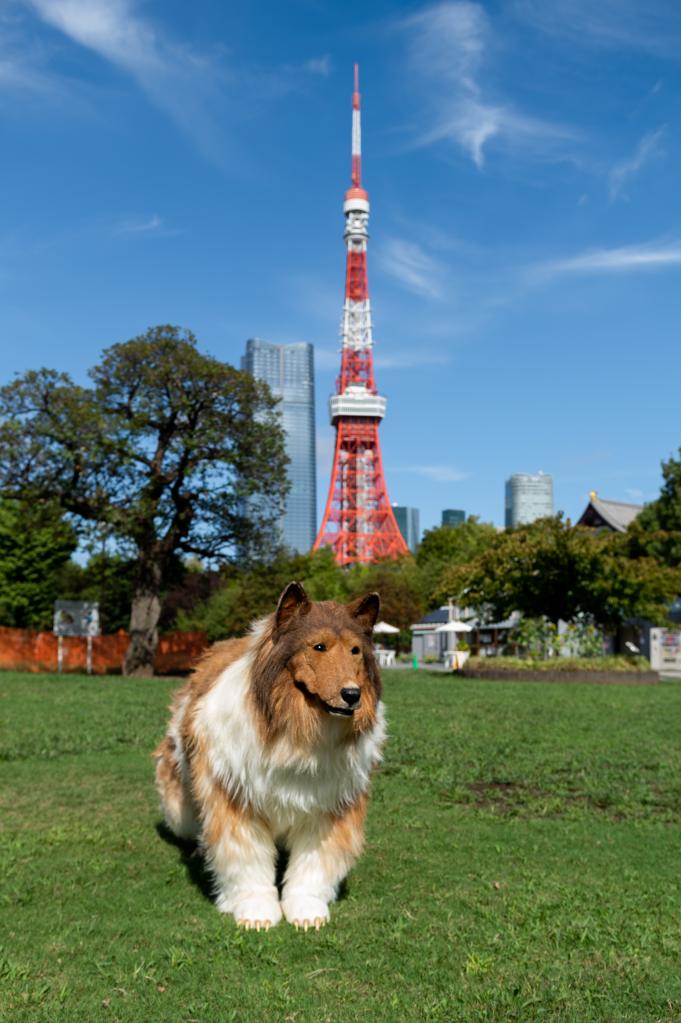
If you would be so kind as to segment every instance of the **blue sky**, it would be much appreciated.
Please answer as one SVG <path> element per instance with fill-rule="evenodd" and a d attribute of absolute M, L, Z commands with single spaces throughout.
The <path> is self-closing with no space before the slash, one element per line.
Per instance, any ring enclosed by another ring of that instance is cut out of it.
<path fill-rule="evenodd" d="M 372 202 L 369 266 L 379 388 L 389 399 L 381 441 L 391 500 L 420 508 L 422 527 L 438 524 L 441 508 L 454 507 L 503 523 L 503 481 L 511 472 L 552 472 L 557 506 L 575 518 L 593 488 L 606 498 L 639 501 L 657 496 L 661 461 L 681 446 L 679 403 L 681 295 L 681 6 L 674 0 L 500 0 L 426 5 L 311 1 L 227 4 L 208 0 L 4 0 L 0 5 L 0 331 L 3 378 L 43 364 L 68 371 L 80 382 L 102 348 L 165 321 L 192 328 L 205 351 L 238 364 L 247 337 L 315 343 L 317 358 L 319 514 L 326 498 L 332 443 L 325 402 L 334 385 L 344 278 L 342 196 L 349 183 L 352 63 L 360 62 L 363 117 L 364 180 Z"/>

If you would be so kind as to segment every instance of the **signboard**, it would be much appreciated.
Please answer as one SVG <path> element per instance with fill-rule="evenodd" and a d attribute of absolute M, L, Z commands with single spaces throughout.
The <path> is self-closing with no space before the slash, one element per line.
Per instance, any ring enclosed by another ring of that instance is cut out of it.
<path fill-rule="evenodd" d="M 650 656 L 652 669 L 663 673 L 669 671 L 681 673 L 681 631 L 662 628 L 651 628 L 650 633 Z"/>
<path fill-rule="evenodd" d="M 92 674 L 92 638 L 100 635 L 99 612 L 99 606 L 97 602 L 59 600 L 54 603 L 53 632 L 58 636 L 57 666 L 58 672 L 62 673 L 63 661 L 63 646 L 65 637 L 87 637 L 87 673 Z"/>
<path fill-rule="evenodd" d="M 54 607 L 53 631 L 58 636 L 79 636 L 91 637 L 100 635 L 99 618 L 99 605 L 95 602 L 57 600 Z"/>

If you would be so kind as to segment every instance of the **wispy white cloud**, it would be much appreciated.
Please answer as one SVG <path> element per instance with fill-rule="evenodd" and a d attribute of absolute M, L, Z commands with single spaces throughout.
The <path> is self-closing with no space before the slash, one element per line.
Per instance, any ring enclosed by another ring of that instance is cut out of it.
<path fill-rule="evenodd" d="M 635 49 L 678 59 L 681 52 L 681 6 L 668 0 L 513 0 L 511 8 L 518 18 L 549 35 L 566 37 L 583 46 L 596 46 L 609 49 Z"/>
<path fill-rule="evenodd" d="M 119 235 L 146 235 L 164 233 L 164 234 L 171 233 L 164 225 L 162 218 L 157 213 L 144 218 L 131 218 L 124 221 L 115 227 L 115 233 Z"/>
<path fill-rule="evenodd" d="M 206 155 L 217 158 L 221 131 L 208 109 L 219 83 L 227 73 L 209 57 L 172 40 L 152 21 L 138 13 L 134 0 L 22 0 L 46 24 L 65 35 L 73 42 L 97 54 L 133 79 L 153 103 L 176 121 L 199 145 Z"/>
<path fill-rule="evenodd" d="M 538 156 L 556 151 L 559 144 L 576 138 L 576 133 L 571 129 L 520 113 L 507 106 L 487 103 L 472 97 L 463 96 L 455 100 L 428 132 L 421 136 L 421 144 L 426 145 L 451 138 L 466 149 L 478 168 L 483 168 L 485 156 L 485 145 L 495 138 L 499 144 L 514 149 L 523 149 Z"/>
<path fill-rule="evenodd" d="M 553 154 L 566 141 L 576 137 L 573 129 L 518 111 L 510 101 L 493 98 L 483 84 L 485 67 L 489 62 L 493 35 L 489 19 L 482 6 L 469 0 L 447 0 L 403 20 L 401 24 L 408 39 L 410 65 L 422 79 L 430 82 L 433 110 L 430 127 L 420 133 L 416 145 L 429 145 L 449 138 L 466 151 L 479 169 L 483 167 L 488 143 L 492 140 L 509 149 L 531 151 L 537 156 Z"/>
<path fill-rule="evenodd" d="M 423 298 L 438 299 L 442 297 L 443 289 L 442 280 L 444 269 L 441 263 L 426 253 L 420 245 L 413 241 L 397 238 L 388 238 L 379 249 L 377 255 L 379 265 L 384 272 L 397 280 L 411 291 Z"/>
<path fill-rule="evenodd" d="M 630 272 L 640 270 L 658 270 L 681 265 L 681 240 L 666 242 L 651 242 L 637 245 L 606 249 L 593 249 L 569 258 L 550 261 L 529 268 L 529 276 L 537 281 L 566 274 L 586 274 L 616 272 Z"/>
<path fill-rule="evenodd" d="M 36 93 L 45 93 L 49 91 L 50 84 L 49 79 L 36 68 L 16 57 L 0 53 L 0 90 L 25 90 Z"/>
<path fill-rule="evenodd" d="M 149 24 L 134 13 L 131 3 L 126 0 L 26 0 L 27 5 L 34 10 L 41 19 L 58 29 L 78 43 L 97 52 L 111 61 L 139 74 L 146 70 L 156 68 L 163 62 L 158 35 Z"/>
<path fill-rule="evenodd" d="M 23 30 L 23 19 L 13 8 L 10 12 L 3 10 L 0 3 L 0 97 L 4 93 L 12 96 L 16 93 L 50 102 L 61 101 L 70 90 L 68 79 L 52 74 L 49 69 L 47 48 L 38 40 L 28 37 Z"/>
<path fill-rule="evenodd" d="M 614 165 L 609 174 L 609 191 L 611 202 L 621 196 L 625 187 L 642 169 L 648 163 L 656 156 L 660 154 L 660 144 L 664 134 L 664 127 L 656 131 L 645 134 L 640 141 L 633 156 Z"/>
<path fill-rule="evenodd" d="M 489 21 L 484 9 L 480 4 L 466 0 L 457 0 L 431 6 L 403 20 L 403 27 L 410 35 L 410 57 L 413 64 L 421 71 L 433 77 L 448 80 L 454 84 L 465 88 L 474 94 L 479 93 L 478 75 L 486 53 L 491 33 Z"/>

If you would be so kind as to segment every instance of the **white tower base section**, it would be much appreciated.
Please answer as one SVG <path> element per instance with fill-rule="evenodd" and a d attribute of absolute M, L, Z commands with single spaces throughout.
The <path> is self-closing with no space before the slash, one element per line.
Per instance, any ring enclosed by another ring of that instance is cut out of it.
<path fill-rule="evenodd" d="M 335 425 L 339 417 L 369 417 L 381 420 L 385 415 L 387 402 L 386 398 L 370 392 L 362 385 L 349 385 L 342 394 L 334 394 L 329 399 L 329 412 L 331 425 Z"/>

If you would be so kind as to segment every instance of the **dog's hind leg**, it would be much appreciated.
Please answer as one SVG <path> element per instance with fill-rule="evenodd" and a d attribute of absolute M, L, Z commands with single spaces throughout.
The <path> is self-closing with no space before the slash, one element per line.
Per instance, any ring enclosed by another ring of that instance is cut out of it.
<path fill-rule="evenodd" d="M 199 826 L 191 793 L 182 768 L 181 758 L 178 756 L 177 741 L 169 733 L 164 738 L 155 751 L 154 756 L 156 760 L 156 784 L 161 800 L 161 808 L 167 825 L 177 837 L 188 840 L 197 839 L 199 834 Z"/>
<path fill-rule="evenodd" d="M 290 856 L 282 893 L 282 910 L 287 921 L 306 930 L 323 926 L 329 919 L 328 904 L 336 898 L 339 886 L 360 854 L 363 846 L 363 826 L 366 809 L 366 797 L 362 795 L 354 805 L 338 815 L 322 815 L 314 822 L 307 820 L 293 830 L 289 837 Z"/>

